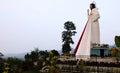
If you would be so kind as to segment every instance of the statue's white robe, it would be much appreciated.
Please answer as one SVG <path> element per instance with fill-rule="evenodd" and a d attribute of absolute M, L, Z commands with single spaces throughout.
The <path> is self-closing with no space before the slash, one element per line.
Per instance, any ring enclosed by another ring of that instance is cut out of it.
<path fill-rule="evenodd" d="M 89 15 L 89 19 L 91 19 L 91 44 L 100 44 L 100 35 L 99 22 L 98 20 L 100 17 L 99 13 L 97 8 L 93 8 L 95 9 L 92 9 L 91 13 L 93 14 L 91 15 Z"/>
<path fill-rule="evenodd" d="M 96 8 L 94 9 L 93 9 L 88 17 L 88 20 L 83 31 L 78 43 L 76 47 L 74 52 L 76 56 L 76 59 L 90 59 L 90 50 L 92 46 L 91 44 L 100 44 L 100 37 L 99 24 L 98 20 L 100 17 L 99 13 Z"/>

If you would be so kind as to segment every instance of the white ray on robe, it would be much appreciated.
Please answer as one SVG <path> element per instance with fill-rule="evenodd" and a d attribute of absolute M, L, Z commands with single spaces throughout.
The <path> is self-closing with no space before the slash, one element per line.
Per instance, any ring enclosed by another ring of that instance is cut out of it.
<path fill-rule="evenodd" d="M 74 55 L 76 55 L 76 59 L 89 59 L 90 57 L 90 51 L 91 37 L 91 22 L 90 21 L 92 20 L 88 20 L 85 27 L 83 31 L 80 39 L 78 44 L 76 48 L 77 48 L 76 54 Z"/>

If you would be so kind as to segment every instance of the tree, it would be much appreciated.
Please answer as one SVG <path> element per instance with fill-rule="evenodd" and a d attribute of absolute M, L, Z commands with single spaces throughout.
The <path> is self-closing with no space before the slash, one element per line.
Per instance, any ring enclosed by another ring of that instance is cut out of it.
<path fill-rule="evenodd" d="M 39 49 L 37 48 L 34 49 L 36 50 L 31 51 L 30 55 L 28 52 L 25 56 L 24 56 L 26 61 L 32 61 L 33 62 L 38 61 L 40 56 L 39 55 Z"/>
<path fill-rule="evenodd" d="M 115 36 L 114 41 L 115 39 L 115 43 L 117 47 L 116 50 L 117 48 L 117 52 L 115 57 L 116 57 L 117 62 L 119 62 L 120 58 L 120 36 Z"/>
<path fill-rule="evenodd" d="M 4 68 L 4 59 L 1 57 L 4 56 L 0 51 L 0 73 L 2 73 Z"/>
<path fill-rule="evenodd" d="M 60 55 L 57 50 L 51 50 L 51 52 L 52 52 L 54 56 L 60 56 Z"/>
<path fill-rule="evenodd" d="M 43 62 L 46 60 L 42 58 L 44 58 L 43 55 L 45 56 L 46 55 L 46 51 L 41 51 L 37 48 L 34 49 L 34 50 L 29 53 L 28 53 L 23 57 L 25 57 L 24 68 L 25 71 L 28 71 L 27 73 L 29 73 L 29 71 L 35 71 L 39 71 L 43 66 Z M 35 73 L 37 72 L 32 72 Z"/>
<path fill-rule="evenodd" d="M 115 36 L 115 43 L 117 47 L 120 47 L 120 36 Z"/>
<path fill-rule="evenodd" d="M 39 51 L 37 47 L 35 50 L 31 52 L 31 57 L 33 62 L 36 61 L 40 60 L 39 59 Z"/>
<path fill-rule="evenodd" d="M 3 55 L 4 56 L 0 51 L 0 58 L 1 60 Z"/>
<path fill-rule="evenodd" d="M 42 58 L 43 60 L 47 60 L 45 59 L 49 56 L 49 52 L 47 50 L 43 51 L 41 51 L 43 50 L 39 51 L 40 58 Z"/>
<path fill-rule="evenodd" d="M 23 61 L 17 58 L 13 57 L 8 57 L 8 58 L 5 63 L 5 66 L 7 64 L 9 66 L 7 66 L 9 69 L 10 73 L 21 73 L 22 72 L 23 62 Z M 6 68 L 5 67 L 5 69 L 6 69 Z M 8 71 L 8 73 L 9 73 L 9 72 Z"/>
<path fill-rule="evenodd" d="M 28 53 L 24 56 L 26 61 L 32 61 L 31 57 L 32 56 Z"/>
<path fill-rule="evenodd" d="M 62 50 L 63 54 L 69 53 L 71 51 L 71 47 L 70 44 L 74 44 L 74 42 L 72 38 L 73 35 L 74 37 L 76 33 L 75 29 L 76 31 L 76 27 L 73 22 L 69 21 L 68 21 L 64 23 L 64 27 L 65 31 L 62 32 L 62 40 L 63 44 L 62 45 Z"/>

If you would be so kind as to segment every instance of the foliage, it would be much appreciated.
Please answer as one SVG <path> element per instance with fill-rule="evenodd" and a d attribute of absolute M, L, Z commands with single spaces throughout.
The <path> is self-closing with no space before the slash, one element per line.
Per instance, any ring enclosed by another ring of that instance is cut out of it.
<path fill-rule="evenodd" d="M 23 61 L 17 58 L 13 57 L 9 57 L 6 61 L 7 62 L 4 62 L 9 64 L 9 69 L 10 67 L 11 72 L 16 73 L 21 73 L 22 71 Z"/>
<path fill-rule="evenodd" d="M 40 57 L 44 60 L 47 60 L 45 59 L 49 56 L 49 52 L 47 50 L 43 51 L 42 50 L 40 51 L 39 52 Z"/>
<path fill-rule="evenodd" d="M 23 71 L 35 70 L 34 69 L 34 63 L 30 61 L 24 61 L 23 64 Z"/>
<path fill-rule="evenodd" d="M 25 60 L 27 61 L 31 61 L 34 62 L 38 60 L 39 60 L 39 52 L 38 48 L 35 48 L 35 50 L 31 51 L 30 55 L 28 52 L 25 56 Z"/>
<path fill-rule="evenodd" d="M 82 73 L 84 69 L 85 71 L 85 62 L 81 59 L 79 63 L 81 71 Z"/>
<path fill-rule="evenodd" d="M 49 52 L 49 57 L 46 58 L 47 65 L 50 66 L 50 73 L 59 73 L 59 72 L 56 66 L 56 62 L 57 58 L 55 56 L 53 52 Z"/>
<path fill-rule="evenodd" d="M 113 47 L 110 51 L 111 56 L 115 58 L 118 63 L 120 59 L 120 49 Z"/>
<path fill-rule="evenodd" d="M 71 47 L 70 44 L 74 44 L 74 42 L 72 38 L 72 35 L 73 37 L 76 33 L 75 29 L 76 31 L 76 27 L 73 22 L 69 21 L 68 21 L 64 23 L 64 29 L 66 29 L 66 30 L 62 32 L 62 40 L 63 44 L 62 47 L 62 51 L 65 55 L 65 53 L 69 53 L 71 51 Z"/>
<path fill-rule="evenodd" d="M 55 66 L 50 66 L 50 73 L 60 73 Z"/>
<path fill-rule="evenodd" d="M 120 47 L 120 36 L 115 36 L 115 43 L 117 47 Z"/>
<path fill-rule="evenodd" d="M 26 61 L 32 61 L 31 55 L 28 53 L 24 56 Z"/>
<path fill-rule="evenodd" d="M 52 52 L 54 56 L 60 56 L 60 55 L 57 50 L 51 50 L 51 52 Z"/>
<path fill-rule="evenodd" d="M 100 46 L 103 48 L 108 48 L 110 46 L 107 44 L 101 44 Z"/>
<path fill-rule="evenodd" d="M 24 71 L 34 70 L 35 71 L 41 70 L 44 65 L 46 65 L 45 60 L 46 62 L 46 58 L 50 55 L 49 54 L 47 51 L 39 50 L 38 48 L 34 48 L 36 49 L 34 50 L 29 53 L 28 53 L 24 56 L 25 58 L 24 67 Z"/>
<path fill-rule="evenodd" d="M 9 66 L 9 63 L 5 62 L 4 64 L 3 73 L 10 73 L 11 70 Z"/>
<path fill-rule="evenodd" d="M 37 71 L 43 69 L 41 68 L 47 65 L 51 66 L 55 65 L 55 62 L 57 58 L 54 56 L 59 56 L 59 54 L 57 50 L 51 50 L 51 52 L 44 51 L 42 50 L 38 50 L 38 48 L 34 50 L 29 53 L 28 52 L 25 56 L 24 69 L 24 71 L 34 70 Z"/>
<path fill-rule="evenodd" d="M 39 49 L 37 47 L 35 50 L 31 51 L 31 52 L 26 54 L 25 56 L 25 60 L 28 61 L 32 61 L 33 62 L 37 61 L 42 58 L 44 61 L 48 55 L 48 52 L 46 51 L 39 51 Z"/>
<path fill-rule="evenodd" d="M 120 36 L 115 36 L 114 40 L 117 47 L 116 50 L 117 48 L 116 56 L 115 56 L 118 63 L 120 59 Z"/>
<path fill-rule="evenodd" d="M 47 65 L 49 65 L 50 66 L 55 64 L 54 61 L 55 63 L 55 58 L 52 52 L 49 52 L 49 55 L 46 59 Z"/>
<path fill-rule="evenodd" d="M 4 56 L 0 51 L 0 58 L 1 60 L 3 55 Z"/>
<path fill-rule="evenodd" d="M 0 61 L 0 73 L 2 73 L 4 68 L 4 61 Z"/>
<path fill-rule="evenodd" d="M 9 57 L 6 59 L 0 59 L 0 73 L 39 73 L 39 70 L 41 70 L 43 66 L 49 65 L 48 64 L 48 62 L 50 66 L 55 66 L 56 63 L 55 63 L 57 59 L 55 56 L 58 56 L 59 54 L 57 50 L 51 50 L 51 52 L 37 50 L 39 49 L 37 47 L 36 49 L 32 51 L 29 53 L 28 53 L 24 56 L 25 58 L 25 60 L 23 60 L 13 57 Z M 1 55 L 2 57 L 2 52 Z M 55 68 L 57 69 L 56 66 Z"/>
<path fill-rule="evenodd" d="M 117 55 L 118 51 L 118 48 L 117 50 L 114 46 L 110 51 L 111 56 L 115 57 Z"/>
<path fill-rule="evenodd" d="M 2 56 L 4 56 L 0 51 L 0 73 L 2 73 L 4 64 Z"/>

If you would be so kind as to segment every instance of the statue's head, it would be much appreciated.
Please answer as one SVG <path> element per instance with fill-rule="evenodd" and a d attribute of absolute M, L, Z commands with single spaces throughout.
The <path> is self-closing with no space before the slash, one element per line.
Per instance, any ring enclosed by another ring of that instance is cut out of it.
<path fill-rule="evenodd" d="M 92 9 L 96 8 L 96 7 L 95 3 L 91 3 L 90 6 L 91 11 Z"/>

